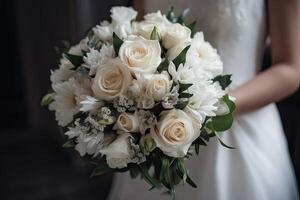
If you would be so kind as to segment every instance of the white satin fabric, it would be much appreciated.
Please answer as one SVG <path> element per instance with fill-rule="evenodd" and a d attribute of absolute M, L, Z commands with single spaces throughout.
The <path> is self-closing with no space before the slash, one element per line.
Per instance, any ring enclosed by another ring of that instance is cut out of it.
<path fill-rule="evenodd" d="M 190 171 L 191 176 L 199 186 L 196 190 L 188 185 L 176 187 L 176 200 L 183 200 L 272 200 L 295 200 L 299 199 L 293 170 L 287 148 L 286 142 L 277 109 L 273 103 L 253 112 L 237 117 L 231 130 L 222 134 L 223 141 L 228 144 L 238 149 L 232 150 L 222 147 L 215 139 L 210 141 L 208 147 L 201 147 L 201 153 L 186 162 Z M 177 12 L 190 7 L 190 19 L 196 19 L 199 30 L 203 31 L 207 40 L 213 44 L 218 50 L 224 63 L 224 71 L 233 75 L 233 82 L 235 87 L 244 83 L 255 76 L 262 61 L 266 29 L 265 4 L 264 0 L 177 0 L 173 1 L 155 0 L 149 0 L 145 2 L 146 13 L 160 9 L 166 11 L 169 5 L 174 5 Z M 162 191 L 153 190 L 148 193 L 149 185 L 138 179 L 133 181 L 127 174 L 116 174 L 113 187 L 109 199 L 114 200 L 171 200 L 169 196 L 161 195 Z"/>

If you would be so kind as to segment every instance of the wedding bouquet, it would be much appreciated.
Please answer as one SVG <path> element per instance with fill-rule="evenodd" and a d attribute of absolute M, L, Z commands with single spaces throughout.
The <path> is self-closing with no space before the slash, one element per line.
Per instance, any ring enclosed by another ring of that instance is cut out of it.
<path fill-rule="evenodd" d="M 173 194 L 177 184 L 185 182 L 196 188 L 196 184 L 192 180 L 184 163 L 194 152 L 198 154 L 200 145 L 206 145 L 210 138 L 216 136 L 222 145 L 231 148 L 221 141 L 219 133 L 229 129 L 232 125 L 235 106 L 228 94 L 226 88 L 231 83 L 230 75 L 222 75 L 223 66 L 217 51 L 204 39 L 203 32 L 195 32 L 195 22 L 188 25 L 184 22 L 186 11 L 177 18 L 172 8 L 166 16 L 159 11 L 145 15 L 143 22 L 132 21 L 137 17 L 137 12 L 131 8 L 123 7 L 112 7 L 111 12 L 112 22 L 105 21 L 90 30 L 85 38 L 76 45 L 66 49 L 62 54 L 59 68 L 51 72 L 52 91 L 43 97 L 42 105 L 49 105 L 49 109 L 54 111 L 59 126 L 63 127 L 64 134 L 69 138 L 63 146 L 74 148 L 83 156 L 96 165 L 92 175 L 99 175 L 109 172 L 122 172 L 129 171 L 133 178 L 139 176 L 148 182 L 153 188 L 164 186 Z"/>

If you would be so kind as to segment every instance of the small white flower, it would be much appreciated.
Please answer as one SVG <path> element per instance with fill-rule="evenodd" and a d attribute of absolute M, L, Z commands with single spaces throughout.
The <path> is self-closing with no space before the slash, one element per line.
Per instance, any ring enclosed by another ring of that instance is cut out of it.
<path fill-rule="evenodd" d="M 90 96 L 86 96 L 83 101 L 80 102 L 81 107 L 80 108 L 79 110 L 85 112 L 92 111 L 97 109 L 104 105 L 104 102 L 101 101 L 95 98 Z"/>
<path fill-rule="evenodd" d="M 163 97 L 162 106 L 166 109 L 170 109 L 174 108 L 174 107 L 178 102 L 179 93 L 178 92 L 179 88 L 177 84 L 176 86 L 173 87 L 170 93 L 166 94 L 164 98 Z"/>
<path fill-rule="evenodd" d="M 140 110 L 136 112 L 136 116 L 137 114 L 140 125 L 139 123 L 139 130 L 142 135 L 145 135 L 146 131 L 154 128 L 157 123 L 157 121 L 156 116 L 149 111 L 141 110 Z"/>

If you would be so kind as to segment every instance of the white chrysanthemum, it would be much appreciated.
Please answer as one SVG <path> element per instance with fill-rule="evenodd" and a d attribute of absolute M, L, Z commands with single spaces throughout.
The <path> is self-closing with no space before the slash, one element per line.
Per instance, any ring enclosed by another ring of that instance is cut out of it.
<path fill-rule="evenodd" d="M 59 68 L 53 71 L 51 69 L 50 81 L 51 79 L 52 84 L 55 84 L 63 82 L 67 80 L 74 75 L 74 70 L 71 70 L 74 66 L 70 61 L 65 58 L 63 58 L 60 60 L 60 64 Z"/>
<path fill-rule="evenodd" d="M 104 102 L 95 98 L 90 96 L 86 96 L 83 101 L 80 102 L 81 107 L 80 108 L 79 110 L 85 112 L 92 111 L 97 109 L 101 107 L 102 105 L 103 107 Z"/>
<path fill-rule="evenodd" d="M 102 21 L 100 25 L 98 25 L 95 27 L 93 29 L 94 34 L 101 40 L 104 41 L 111 41 L 112 37 L 113 31 L 112 27 L 110 23 L 106 21 Z"/>
<path fill-rule="evenodd" d="M 216 50 L 209 43 L 204 40 L 204 37 L 202 32 L 197 32 L 192 40 L 190 49 L 188 51 L 186 57 L 186 63 L 194 68 L 195 68 L 197 75 L 203 75 L 203 74 L 209 79 L 210 79 L 218 75 L 222 74 L 223 70 L 223 64 Z"/>
<path fill-rule="evenodd" d="M 211 81 L 201 80 L 203 81 L 199 81 L 195 82 L 193 86 L 192 86 L 188 89 L 189 93 L 193 94 L 193 95 L 190 99 L 189 104 L 186 106 L 185 111 L 189 114 L 201 124 L 204 122 L 206 116 L 215 116 L 218 108 L 218 104 L 217 104 L 219 100 L 225 93 L 217 82 L 216 83 L 212 83 L 212 81 Z"/>
<path fill-rule="evenodd" d="M 88 80 L 78 82 L 73 78 L 72 77 L 69 81 L 65 81 L 65 82 L 52 85 L 52 87 L 55 93 L 54 102 L 53 102 L 49 105 L 49 109 L 55 111 L 56 119 L 57 120 L 59 125 L 61 126 L 65 126 L 73 120 L 73 116 L 79 111 L 79 104 L 81 100 L 86 96 L 84 95 L 90 95 L 91 93 L 89 87 L 90 89 L 90 84 Z"/>
<path fill-rule="evenodd" d="M 103 44 L 100 50 L 101 51 L 96 50 L 92 48 L 90 50 L 87 54 L 83 59 L 86 65 L 90 70 L 89 75 L 94 75 L 96 72 L 98 67 L 106 62 L 109 58 L 113 58 L 115 55 L 115 53 L 112 45 L 107 45 Z"/>
<path fill-rule="evenodd" d="M 186 83 L 195 78 L 195 76 L 194 72 L 189 66 L 181 64 L 179 65 L 177 71 L 173 62 L 170 62 L 168 67 L 168 71 L 170 74 L 172 78 L 175 83 Z"/>

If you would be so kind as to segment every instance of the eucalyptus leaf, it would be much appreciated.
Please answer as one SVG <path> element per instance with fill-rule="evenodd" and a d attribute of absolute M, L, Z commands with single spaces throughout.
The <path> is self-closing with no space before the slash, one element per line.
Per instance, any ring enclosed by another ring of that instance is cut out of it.
<path fill-rule="evenodd" d="M 75 67 L 71 70 L 74 70 L 78 68 L 83 62 L 83 56 L 74 55 L 69 53 L 65 53 L 63 54 L 65 58 L 69 60 L 74 66 Z"/>
<path fill-rule="evenodd" d="M 231 82 L 231 77 L 232 75 L 230 74 L 228 75 L 220 75 L 216 76 L 213 80 L 213 82 L 217 82 L 215 81 L 219 82 L 219 83 L 223 90 L 228 87 L 231 83 L 232 81 Z"/>
<path fill-rule="evenodd" d="M 190 185 L 195 188 L 197 188 L 197 186 L 194 182 L 187 173 L 187 177 L 186 182 Z"/>
<path fill-rule="evenodd" d="M 173 61 L 173 62 L 175 66 L 177 70 L 180 64 L 185 64 L 186 60 L 186 54 L 189 49 L 191 45 L 189 45 L 185 47 L 181 52 Z"/>
<path fill-rule="evenodd" d="M 122 40 L 118 37 L 116 33 L 113 32 L 112 40 L 113 44 L 113 47 L 115 51 L 116 55 L 118 55 L 119 51 L 120 48 L 123 43 L 123 40 Z"/>

